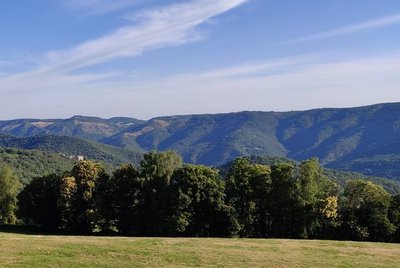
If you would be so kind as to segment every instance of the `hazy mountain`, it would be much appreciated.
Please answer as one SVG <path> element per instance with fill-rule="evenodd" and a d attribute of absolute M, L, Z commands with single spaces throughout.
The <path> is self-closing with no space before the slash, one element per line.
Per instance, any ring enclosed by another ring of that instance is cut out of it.
<path fill-rule="evenodd" d="M 103 119 L 96 117 L 75 116 L 68 119 L 44 119 L 46 120 L 38 119 L 21 119 L 6 121 L 0 121 L 0 132 L 22 137 L 37 135 L 51 135 L 68 136 L 88 139 L 93 140 L 98 140 L 109 137 L 137 124 L 142 123 L 143 121 L 131 118 L 126 118 L 122 117 L 107 119 Z"/>
<path fill-rule="evenodd" d="M 155 118 L 147 121 L 125 118 L 104 119 L 79 116 L 63 120 L 22 120 L 0 121 L 0 132 L 21 136 L 44 135 L 64 135 L 89 139 L 112 145 L 140 151 L 173 149 L 182 154 L 186 162 L 217 166 L 226 163 L 239 156 L 266 155 L 285 157 L 300 160 L 315 156 L 319 158 L 324 166 L 329 167 L 360 172 L 368 175 L 400 178 L 400 103 L 392 103 L 345 109 L 319 109 L 306 111 L 284 112 L 242 112 L 225 114 L 172 116 Z"/>

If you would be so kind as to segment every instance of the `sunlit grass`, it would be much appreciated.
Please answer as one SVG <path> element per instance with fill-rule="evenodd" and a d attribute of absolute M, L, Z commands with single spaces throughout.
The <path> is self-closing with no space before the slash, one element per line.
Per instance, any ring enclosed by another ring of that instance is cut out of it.
<path fill-rule="evenodd" d="M 145 267 L 242 267 L 400 267 L 400 244 L 344 242 L 332 241 L 281 240 L 273 239 L 264 240 L 260 239 L 162 238 L 133 238 L 111 237 L 46 236 L 0 233 L 0 267 Z"/>

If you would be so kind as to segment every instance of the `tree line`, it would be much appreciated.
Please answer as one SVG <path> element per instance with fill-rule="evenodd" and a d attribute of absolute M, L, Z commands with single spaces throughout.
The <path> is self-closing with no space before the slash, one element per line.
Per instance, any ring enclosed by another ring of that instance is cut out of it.
<path fill-rule="evenodd" d="M 246 237 L 267 238 L 330 239 L 400 242 L 400 195 L 391 196 L 380 186 L 365 180 L 352 180 L 342 189 L 333 181 L 325 176 L 317 159 L 309 159 L 298 165 L 282 163 L 269 166 L 252 163 L 244 158 L 236 159 L 222 177 L 217 170 L 209 167 L 196 165 L 184 165 L 180 156 L 170 150 L 166 152 L 151 152 L 145 155 L 138 168 L 131 165 L 123 165 L 109 176 L 101 164 L 86 160 L 78 163 L 67 173 L 60 175 L 50 175 L 34 179 L 21 190 L 18 181 L 9 168 L 0 168 L 0 223 L 16 223 L 38 226 L 47 231 L 56 232 L 60 231 L 78 234 L 89 234 L 94 232 L 115 233 L 132 236 Z"/>

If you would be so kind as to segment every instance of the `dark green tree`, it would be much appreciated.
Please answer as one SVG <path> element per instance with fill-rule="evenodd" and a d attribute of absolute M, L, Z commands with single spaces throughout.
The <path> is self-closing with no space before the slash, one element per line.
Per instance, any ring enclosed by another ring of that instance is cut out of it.
<path fill-rule="evenodd" d="M 61 214 L 58 206 L 59 194 L 59 189 L 61 181 L 60 176 L 54 174 L 34 179 L 18 194 L 18 210 L 17 216 L 27 224 L 37 225 L 42 227 L 46 230 L 53 231 L 57 230 L 61 224 Z"/>
<path fill-rule="evenodd" d="M 142 229 L 142 225 L 147 224 L 146 222 L 142 222 L 142 215 L 144 214 L 143 185 L 144 180 L 139 176 L 139 172 L 131 165 L 124 165 L 115 171 L 110 181 L 109 188 L 112 198 L 110 201 L 111 209 L 110 213 L 115 222 L 115 224 L 119 232 L 128 235 L 139 235 Z"/>
<path fill-rule="evenodd" d="M 114 201 L 118 198 L 114 196 L 113 188 L 112 177 L 108 176 L 102 176 L 97 180 L 93 195 L 95 205 L 97 217 L 97 223 L 102 231 L 107 233 L 111 232 L 116 231 L 115 220 L 115 214 Z"/>
<path fill-rule="evenodd" d="M 0 224 L 14 224 L 16 220 L 15 214 L 15 210 L 17 201 L 17 195 L 19 190 L 21 186 L 18 179 L 13 173 L 12 169 L 8 166 L 0 167 Z"/>
<path fill-rule="evenodd" d="M 173 151 L 167 151 L 165 152 L 151 152 L 144 155 L 144 158 L 141 162 L 140 176 L 144 179 L 143 186 L 143 202 L 144 206 L 143 208 L 142 219 L 144 223 L 142 226 L 141 235 L 159 236 L 168 233 L 165 220 L 166 218 L 168 198 L 169 198 L 168 191 L 171 177 L 176 169 L 180 168 L 182 165 L 182 157 Z"/>
<path fill-rule="evenodd" d="M 395 242 L 400 242 L 400 194 L 393 196 L 391 200 L 391 205 L 389 209 L 389 218 L 392 224 L 395 226 L 396 230 L 394 234 L 393 235 L 392 241 Z"/>
<path fill-rule="evenodd" d="M 189 165 L 175 171 L 171 179 L 170 202 L 170 211 L 167 223 L 172 235 L 179 235 L 200 237 L 215 236 L 229 236 L 237 228 L 232 214 L 232 209 L 225 205 L 224 198 L 224 188 L 223 183 L 219 178 L 217 171 L 208 167 L 193 165 Z"/>
<path fill-rule="evenodd" d="M 353 240 L 387 241 L 395 231 L 395 227 L 390 221 L 388 217 L 388 211 L 391 204 L 391 196 L 380 186 L 369 181 L 361 180 L 353 180 L 347 183 L 340 206 L 340 212 L 342 219 L 342 230 L 343 228 L 345 238 Z"/>
<path fill-rule="evenodd" d="M 242 237 L 266 237 L 270 228 L 270 216 L 268 210 L 268 196 L 271 188 L 270 167 L 257 164 L 251 164 L 246 158 L 237 158 L 234 162 L 231 168 L 229 169 L 226 180 L 226 187 L 227 203 L 233 207 L 239 224 L 239 235 Z"/>
<path fill-rule="evenodd" d="M 295 168 L 293 165 L 284 163 L 271 166 L 271 184 L 272 188 L 269 197 L 270 200 L 269 205 L 269 209 L 272 218 L 271 231 L 272 236 L 283 238 L 295 238 L 297 234 L 298 221 L 295 217 L 299 214 L 297 212 L 300 206 L 298 195 L 298 184 L 295 175 Z"/>

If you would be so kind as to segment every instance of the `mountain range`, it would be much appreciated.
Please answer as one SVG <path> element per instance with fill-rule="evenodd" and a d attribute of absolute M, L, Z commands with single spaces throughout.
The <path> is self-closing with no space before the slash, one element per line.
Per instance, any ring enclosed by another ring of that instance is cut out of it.
<path fill-rule="evenodd" d="M 270 156 L 285 157 L 299 161 L 312 157 L 318 157 L 325 167 L 358 172 L 371 176 L 377 176 L 400 179 L 400 103 L 389 103 L 353 108 L 328 108 L 303 111 L 279 112 L 244 112 L 217 114 L 166 116 L 145 120 L 121 117 L 108 119 L 93 117 L 77 116 L 67 119 L 24 119 L 0 121 L 0 133 L 17 137 L 27 137 L 60 136 L 85 139 L 94 142 L 114 146 L 107 149 L 115 151 L 115 147 L 124 148 L 123 153 L 139 154 L 151 150 L 174 150 L 181 154 L 186 162 L 216 166 L 222 165 L 239 156 Z"/>

